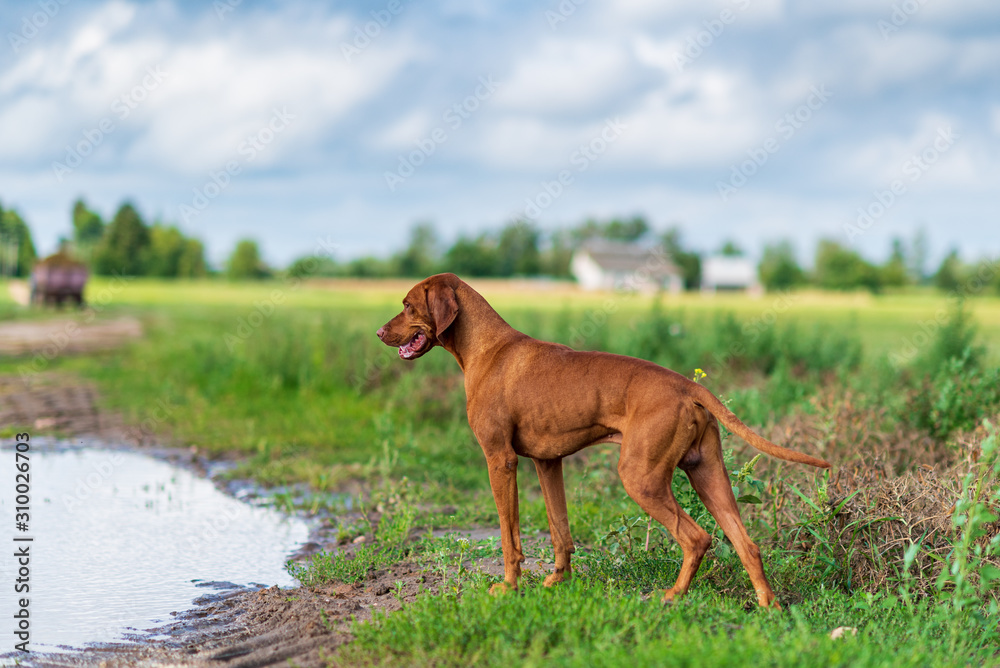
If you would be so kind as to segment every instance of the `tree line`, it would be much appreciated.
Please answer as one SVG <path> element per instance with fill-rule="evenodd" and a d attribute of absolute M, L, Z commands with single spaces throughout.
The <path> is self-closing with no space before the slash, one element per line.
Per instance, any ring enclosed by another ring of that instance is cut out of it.
<path fill-rule="evenodd" d="M 148 224 L 130 202 L 124 202 L 107 222 L 80 198 L 71 209 L 72 234 L 60 240 L 62 248 L 88 265 L 94 273 L 169 278 L 199 278 L 222 273 L 233 280 L 262 279 L 283 273 L 295 277 L 420 278 L 447 270 L 468 277 L 532 277 L 571 278 L 570 266 L 573 253 L 591 239 L 661 246 L 681 272 L 686 289 L 699 289 L 703 254 L 687 246 L 678 227 L 657 233 L 643 217 L 617 218 L 603 221 L 588 219 L 575 226 L 544 232 L 529 222 L 517 221 L 475 235 L 461 234 L 449 245 L 443 243 L 432 223 L 419 223 L 411 229 L 406 247 L 393 254 L 342 260 L 329 256 L 305 256 L 296 260 L 282 272 L 267 266 L 254 239 L 238 240 L 222 271 L 214 271 L 206 260 L 203 242 L 185 235 L 178 227 L 158 221 Z M 911 285 L 933 285 L 950 292 L 976 280 L 1000 293 L 1000 266 L 986 260 L 968 264 L 954 251 L 949 252 L 935 272 L 927 272 L 927 241 L 922 229 L 911 240 L 893 239 L 887 261 L 878 265 L 852 249 L 828 238 L 817 244 L 811 271 L 800 265 L 791 242 L 783 241 L 765 245 L 758 267 L 760 280 L 767 289 L 776 290 L 810 286 L 831 290 L 867 289 L 874 292 Z M 37 258 L 29 227 L 17 211 L 0 205 L 0 276 L 26 277 Z M 733 241 L 724 241 L 713 254 L 742 256 L 746 253 Z"/>
<path fill-rule="evenodd" d="M 28 274 L 37 257 L 30 230 L 25 222 L 15 209 L 6 209 L 0 201 L 0 277 L 9 276 L 24 277 Z"/>
<path fill-rule="evenodd" d="M 407 247 L 387 257 L 368 256 L 341 262 L 329 256 L 307 256 L 294 261 L 287 271 L 294 276 L 356 277 L 363 278 L 407 277 L 418 278 L 446 271 L 469 277 L 534 277 L 571 278 L 570 263 L 574 251 L 593 239 L 661 246 L 681 272 L 686 290 L 699 289 L 703 254 L 687 246 L 678 226 L 657 234 L 643 217 L 603 221 L 587 220 L 575 227 L 545 232 L 521 220 L 474 236 L 461 235 L 449 246 L 443 245 L 432 224 L 422 222 L 411 229 Z M 882 264 L 871 262 L 856 251 L 831 239 L 820 240 L 815 250 L 813 268 L 809 271 L 798 260 L 793 246 L 788 240 L 766 244 L 757 267 L 761 283 L 769 290 L 791 289 L 809 286 L 842 291 L 865 289 L 873 292 L 915 285 L 933 285 L 949 292 L 988 274 L 987 284 L 1000 293 L 1000 266 L 985 259 L 971 264 L 963 262 L 956 249 L 950 252 L 935 272 L 927 272 L 928 246 L 925 233 L 919 229 L 911 240 L 893 238 L 888 259 Z M 729 239 L 710 255 L 745 256 L 745 251 Z"/>
<path fill-rule="evenodd" d="M 71 233 L 60 238 L 60 250 L 85 263 L 93 273 L 100 275 L 120 275 L 168 278 L 200 278 L 217 274 L 206 261 L 204 245 L 199 239 L 188 237 L 176 226 L 157 221 L 147 223 L 133 204 L 126 202 L 122 203 L 110 220 L 106 220 L 79 198 L 71 209 Z M 5 209 L 0 203 L 0 276 L 27 277 L 38 258 L 28 225 L 14 209 Z M 235 279 L 262 278 L 271 274 L 261 260 L 256 242 L 244 240 L 238 242 L 226 266 L 226 273 Z"/>

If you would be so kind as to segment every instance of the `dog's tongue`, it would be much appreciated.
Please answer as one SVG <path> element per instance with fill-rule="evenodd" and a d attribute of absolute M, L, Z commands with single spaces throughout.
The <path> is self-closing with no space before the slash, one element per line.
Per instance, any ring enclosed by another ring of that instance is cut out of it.
<path fill-rule="evenodd" d="M 399 356 L 404 359 L 407 359 L 415 355 L 420 346 L 424 343 L 425 337 L 422 333 L 418 333 L 408 343 L 404 344 L 399 347 Z"/>

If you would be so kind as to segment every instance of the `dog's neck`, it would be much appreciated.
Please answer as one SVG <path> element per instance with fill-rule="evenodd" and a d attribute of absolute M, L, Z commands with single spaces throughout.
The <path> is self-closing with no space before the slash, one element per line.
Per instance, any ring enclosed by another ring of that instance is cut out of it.
<path fill-rule="evenodd" d="M 442 346 L 455 357 L 463 372 L 468 373 L 467 365 L 472 360 L 487 361 L 493 358 L 491 351 L 497 351 L 507 343 L 525 335 L 519 332 L 506 323 L 503 319 L 480 294 L 463 282 L 455 288 L 459 312 L 454 322 L 438 339 Z"/>

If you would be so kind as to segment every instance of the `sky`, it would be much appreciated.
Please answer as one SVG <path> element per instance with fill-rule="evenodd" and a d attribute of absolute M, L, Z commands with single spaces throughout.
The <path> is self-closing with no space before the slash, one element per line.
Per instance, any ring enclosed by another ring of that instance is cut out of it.
<path fill-rule="evenodd" d="M 127 199 L 148 219 L 170 222 L 205 241 L 211 260 L 220 264 L 240 237 L 255 238 L 268 261 L 279 266 L 310 252 L 331 252 L 339 259 L 400 250 L 415 222 L 432 221 L 445 243 L 525 217 L 544 230 L 578 224 L 584 219 L 644 215 L 657 231 L 676 225 L 691 248 L 710 253 L 732 238 L 753 256 L 767 243 L 790 238 L 807 265 L 817 239 L 831 238 L 877 260 L 886 258 L 894 235 L 910 239 L 922 227 L 929 238 L 932 264 L 954 246 L 968 259 L 1000 255 L 1000 7 L 994 0 L 724 0 L 718 1 L 480 0 L 339 2 L 6 0 L 0 7 L 0 200 L 27 219 L 41 253 L 51 252 L 70 229 L 70 206 L 79 197 L 107 218 Z"/>

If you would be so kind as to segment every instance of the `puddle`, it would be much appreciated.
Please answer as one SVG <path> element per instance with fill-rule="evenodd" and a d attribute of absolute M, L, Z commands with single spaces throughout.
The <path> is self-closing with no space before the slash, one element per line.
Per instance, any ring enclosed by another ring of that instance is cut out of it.
<path fill-rule="evenodd" d="M 31 531 L 17 536 L 32 536 L 30 573 L 31 650 L 52 652 L 99 643 L 127 640 L 131 634 L 171 621 L 171 612 L 189 609 L 194 599 L 229 585 L 295 586 L 283 565 L 291 552 L 308 540 L 309 528 L 301 519 L 287 517 L 273 509 L 249 505 L 220 492 L 212 482 L 176 466 L 134 451 L 93 449 L 47 450 L 31 449 Z M 5 591 L 0 603 L 0 655 L 12 651 L 16 642 L 11 622 L 16 611 L 14 597 L 7 594 L 16 577 L 11 538 L 14 509 L 13 450 L 1 449 L 3 478 L 0 482 L 0 514 L 3 524 L 0 558 L 0 585 Z"/>

